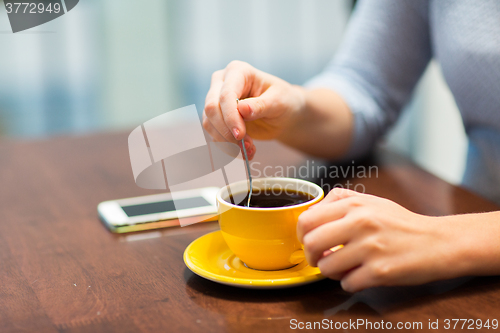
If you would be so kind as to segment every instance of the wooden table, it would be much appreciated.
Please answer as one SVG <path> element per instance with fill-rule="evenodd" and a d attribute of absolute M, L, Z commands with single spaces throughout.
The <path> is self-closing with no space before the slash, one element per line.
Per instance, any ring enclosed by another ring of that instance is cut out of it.
<path fill-rule="evenodd" d="M 218 228 L 216 222 L 150 232 L 125 235 L 111 234 L 97 218 L 96 207 L 100 201 L 155 193 L 137 187 L 133 179 L 128 154 L 126 132 L 80 137 L 65 137 L 33 142 L 2 141 L 0 145 L 0 332 L 224 332 L 289 331 L 292 318 L 302 322 L 320 321 L 324 318 L 337 322 L 361 319 L 377 322 L 422 322 L 425 330 L 429 322 L 438 319 L 442 330 L 444 318 L 500 319 L 500 277 L 463 278 L 415 287 L 375 288 L 352 295 L 342 291 L 337 281 L 327 280 L 296 288 L 269 291 L 240 289 L 217 284 L 194 275 L 184 265 L 182 255 L 186 246 L 197 237 Z M 375 159 L 363 163 L 378 166 L 378 177 L 350 180 L 355 184 L 363 184 L 367 192 L 391 199 L 416 212 L 435 215 L 490 211 L 498 207 L 460 188 L 442 181 L 396 155 L 383 153 Z M 266 166 L 311 165 L 311 160 L 276 143 L 265 143 L 258 146 L 257 160 L 262 170 Z M 327 179 L 326 184 L 337 183 L 339 179 Z"/>

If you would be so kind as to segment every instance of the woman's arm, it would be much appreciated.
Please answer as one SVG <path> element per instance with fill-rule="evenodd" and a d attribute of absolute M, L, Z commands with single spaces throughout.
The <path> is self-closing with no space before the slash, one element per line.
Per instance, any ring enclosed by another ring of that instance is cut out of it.
<path fill-rule="evenodd" d="M 396 119 L 402 107 L 408 100 L 415 85 L 430 59 L 431 50 L 427 17 L 427 1 L 399 0 L 359 1 L 349 23 L 348 30 L 337 55 L 325 71 L 307 83 L 305 88 L 292 85 L 276 77 L 258 70 L 245 63 L 236 61 L 232 62 L 224 69 L 213 74 L 210 90 L 207 94 L 203 118 L 205 128 L 216 141 L 229 141 L 236 142 L 244 138 L 251 157 L 256 153 L 252 138 L 267 140 L 276 139 L 310 154 L 332 159 L 357 156 L 366 153 L 376 141 Z"/>
<path fill-rule="evenodd" d="M 359 0 L 349 22 L 345 36 L 335 57 L 323 72 L 305 84 L 308 89 L 327 88 L 338 93 L 353 115 L 352 136 L 342 138 L 349 141 L 348 158 L 362 155 L 369 151 L 376 142 L 397 119 L 401 110 L 409 100 L 416 84 L 421 76 L 432 56 L 432 50 L 429 30 L 428 11 L 428 1 L 400 0 Z M 325 105 L 324 113 L 338 110 L 335 104 Z M 325 136 L 315 144 L 328 146 Z M 338 138 L 331 134 L 332 142 Z M 335 124 L 330 124 L 333 129 Z"/>
<path fill-rule="evenodd" d="M 330 89 L 309 89 L 299 88 L 304 100 L 304 110 L 295 114 L 293 120 L 287 128 L 277 139 L 286 144 L 314 156 L 329 159 L 340 159 L 345 155 L 350 146 L 354 128 L 354 121 L 353 116 L 348 106 L 342 97 Z"/>

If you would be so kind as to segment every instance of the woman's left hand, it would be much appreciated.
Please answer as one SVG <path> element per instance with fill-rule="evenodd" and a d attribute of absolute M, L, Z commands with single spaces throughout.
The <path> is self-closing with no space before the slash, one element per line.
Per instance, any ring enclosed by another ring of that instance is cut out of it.
<path fill-rule="evenodd" d="M 303 243 L 307 261 L 312 266 L 318 266 L 324 276 L 341 281 L 343 290 L 354 292 L 370 287 L 388 285 L 413 285 L 458 276 L 465 270 L 466 263 L 462 263 L 457 242 L 463 229 L 460 223 L 454 228 L 449 219 L 425 216 L 414 213 L 389 200 L 344 189 L 333 189 L 323 201 L 309 209 L 300 215 L 297 228 L 299 240 Z M 341 244 L 345 247 L 332 253 L 330 249 Z"/>

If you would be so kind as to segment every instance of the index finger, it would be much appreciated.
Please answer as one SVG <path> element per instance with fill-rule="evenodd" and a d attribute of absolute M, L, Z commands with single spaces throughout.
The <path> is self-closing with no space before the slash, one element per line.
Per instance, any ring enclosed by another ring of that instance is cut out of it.
<path fill-rule="evenodd" d="M 303 242 L 304 236 L 316 228 L 326 223 L 338 220 L 346 216 L 349 211 L 359 205 L 359 203 L 356 197 L 349 197 L 344 199 L 321 205 L 317 205 L 317 208 L 307 210 L 302 213 L 299 217 L 297 225 L 297 237 L 301 243 Z"/>
<path fill-rule="evenodd" d="M 224 120 L 227 126 L 231 131 L 236 140 L 240 140 L 246 135 L 246 129 L 244 121 L 239 112 L 237 106 L 237 100 L 246 95 L 246 90 L 248 90 L 247 83 L 249 82 L 248 77 L 250 75 L 249 70 L 246 66 L 241 63 L 232 62 L 227 68 L 225 73 L 224 82 L 221 88 L 220 95 L 220 106 Z"/>

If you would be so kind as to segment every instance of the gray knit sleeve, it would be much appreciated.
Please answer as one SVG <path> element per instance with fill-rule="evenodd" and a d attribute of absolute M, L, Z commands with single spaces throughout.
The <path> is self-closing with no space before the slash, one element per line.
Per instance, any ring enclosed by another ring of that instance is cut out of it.
<path fill-rule="evenodd" d="M 342 96 L 353 113 L 355 126 L 353 140 L 346 158 L 353 158 L 367 153 L 376 141 L 395 121 L 404 105 L 408 101 L 415 86 L 430 60 L 432 52 L 429 33 L 427 0 L 361 0 L 356 7 L 347 28 L 347 31 L 338 53 L 324 71 L 306 83 L 305 87 L 316 88 L 322 87 L 332 89 Z"/>

